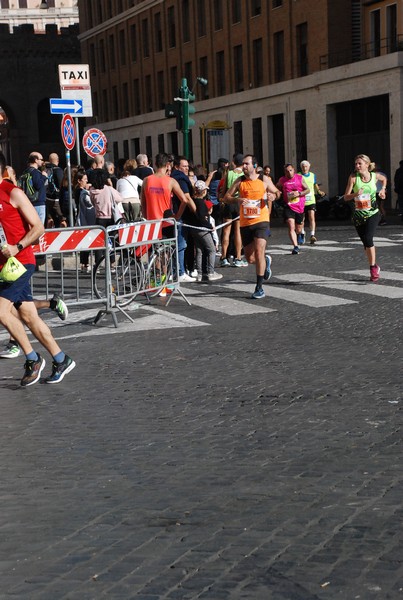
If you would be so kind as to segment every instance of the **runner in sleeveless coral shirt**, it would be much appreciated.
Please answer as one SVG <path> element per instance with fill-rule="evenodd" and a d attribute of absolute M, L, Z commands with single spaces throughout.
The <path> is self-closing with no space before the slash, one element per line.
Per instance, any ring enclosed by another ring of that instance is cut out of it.
<path fill-rule="evenodd" d="M 270 217 L 267 203 L 274 201 L 280 194 L 279 190 L 275 187 L 270 178 L 263 176 L 263 180 L 259 178 L 257 171 L 257 162 L 255 157 L 247 154 L 243 159 L 243 171 L 244 175 L 236 180 L 224 197 L 223 202 L 228 203 L 238 201 L 240 208 L 240 228 L 245 257 L 249 264 L 255 264 L 257 281 L 255 290 L 251 296 L 254 300 L 266 297 L 263 287 L 263 281 L 271 278 L 271 257 L 265 254 L 269 233 Z"/>

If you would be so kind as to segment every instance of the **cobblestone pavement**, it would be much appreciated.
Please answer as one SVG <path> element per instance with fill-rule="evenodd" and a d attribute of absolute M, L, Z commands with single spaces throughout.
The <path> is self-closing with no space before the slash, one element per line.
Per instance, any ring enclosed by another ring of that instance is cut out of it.
<path fill-rule="evenodd" d="M 403 599 L 402 472 L 402 300 L 388 289 L 402 290 L 402 227 L 380 229 L 379 262 L 390 278 L 371 285 L 353 271 L 367 269 L 360 246 L 337 252 L 304 248 L 299 256 L 291 256 L 288 249 L 273 255 L 273 277 L 259 306 L 274 311 L 256 313 L 243 288 L 226 293 L 226 285 L 236 287 L 236 281 L 247 282 L 253 290 L 253 269 L 226 269 L 222 287 L 204 286 L 204 290 L 222 295 L 224 312 L 173 300 L 165 313 L 182 315 L 201 325 L 132 331 L 122 323 L 117 334 L 106 318 L 92 335 L 88 322 L 69 322 L 54 331 L 78 366 L 59 386 L 36 385 L 24 390 L 19 387 L 23 360 L 1 361 L 0 460 L 0 599 L 59 600 L 176 600 L 199 599 L 264 600 Z M 286 288 L 302 294 L 310 291 L 351 302 L 314 307 L 269 295 L 285 285 L 276 275 L 290 275 Z M 340 277 L 361 284 L 364 293 L 298 282 L 297 273 L 327 277 Z M 342 245 L 354 236 L 353 229 L 345 227 L 321 232 L 321 237 Z M 233 316 L 223 297 L 245 302 L 252 312 Z M 288 245 L 285 229 L 273 232 L 271 247 Z M 369 286 L 383 286 L 386 295 L 367 294 Z M 137 319 L 146 318 L 140 309 Z"/>

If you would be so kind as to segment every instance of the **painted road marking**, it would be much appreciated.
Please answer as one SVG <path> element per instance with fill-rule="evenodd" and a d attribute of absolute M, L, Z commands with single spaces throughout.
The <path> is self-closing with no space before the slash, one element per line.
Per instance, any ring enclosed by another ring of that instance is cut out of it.
<path fill-rule="evenodd" d="M 276 312 L 276 309 L 271 308 L 264 306 L 250 303 L 229 297 L 225 296 L 220 292 L 203 292 L 203 284 L 200 284 L 201 289 L 189 288 L 187 287 L 185 291 L 185 295 L 190 297 L 190 301 L 193 305 L 210 310 L 222 313 L 229 316 L 236 316 Z M 247 287 L 250 292 L 252 286 L 249 283 L 246 287 Z"/>
<path fill-rule="evenodd" d="M 304 292 L 300 290 L 291 290 L 287 288 L 278 287 L 277 285 L 270 285 L 265 287 L 266 297 L 270 299 L 270 297 L 295 303 L 311 307 L 312 308 L 320 308 L 358 303 L 355 301 L 312 292 Z M 233 284 L 224 285 L 219 287 L 229 289 L 243 292 L 250 295 L 253 292 L 254 288 L 253 284 Z M 291 276 L 285 276 L 286 278 Z"/>
<path fill-rule="evenodd" d="M 368 280 L 361 283 L 322 276 L 305 273 L 295 273 L 291 274 L 275 276 L 282 281 L 287 281 L 291 284 L 306 284 L 324 287 L 331 289 L 375 296 L 393 299 L 399 299 L 403 298 L 403 288 L 394 287 L 370 282 L 368 275 Z"/>

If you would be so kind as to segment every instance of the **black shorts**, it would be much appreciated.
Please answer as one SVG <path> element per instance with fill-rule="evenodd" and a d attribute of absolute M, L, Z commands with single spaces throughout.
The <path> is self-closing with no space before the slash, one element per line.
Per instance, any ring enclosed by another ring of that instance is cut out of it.
<path fill-rule="evenodd" d="M 222 219 L 234 219 L 239 216 L 240 212 L 239 209 L 239 205 L 236 201 L 236 203 L 227 204 L 223 204 Z"/>
<path fill-rule="evenodd" d="M 305 205 L 304 212 L 306 213 L 310 211 L 312 211 L 316 212 L 316 205 L 315 203 L 313 204 Z"/>
<path fill-rule="evenodd" d="M 263 221 L 249 226 L 244 226 L 240 228 L 242 243 L 243 247 L 247 246 L 253 242 L 255 238 L 265 239 L 267 243 L 270 236 L 270 223 L 267 221 Z"/>
<path fill-rule="evenodd" d="M 304 220 L 304 213 L 298 213 L 294 211 L 287 205 L 284 208 L 284 220 L 286 221 L 291 218 L 291 219 L 295 219 L 295 223 L 298 224 L 302 224 Z"/>

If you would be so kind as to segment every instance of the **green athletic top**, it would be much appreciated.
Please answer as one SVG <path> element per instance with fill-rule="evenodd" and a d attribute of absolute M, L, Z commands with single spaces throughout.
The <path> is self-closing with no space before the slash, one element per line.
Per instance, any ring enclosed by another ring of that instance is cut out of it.
<path fill-rule="evenodd" d="M 376 200 L 376 173 L 372 171 L 370 181 L 365 183 L 357 172 L 355 175 L 356 179 L 353 188 L 353 193 L 358 193 L 359 189 L 363 189 L 363 193 L 358 197 L 354 199 L 355 207 L 352 218 L 354 225 L 362 225 L 370 217 L 371 217 L 379 211 Z"/>

